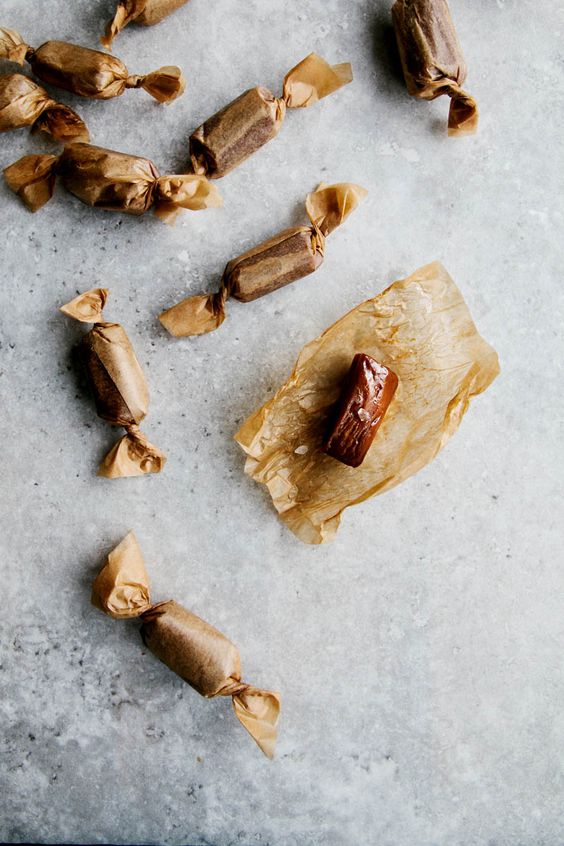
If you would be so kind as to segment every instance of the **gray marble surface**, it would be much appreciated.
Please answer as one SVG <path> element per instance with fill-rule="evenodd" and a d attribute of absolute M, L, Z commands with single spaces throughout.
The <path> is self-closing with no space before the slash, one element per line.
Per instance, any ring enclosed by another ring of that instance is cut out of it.
<path fill-rule="evenodd" d="M 114 49 L 135 72 L 178 62 L 190 81 L 184 98 L 163 109 L 135 90 L 107 104 L 64 98 L 84 114 L 96 143 L 152 157 L 163 171 L 183 170 L 190 130 L 248 86 L 261 82 L 278 90 L 285 71 L 313 49 L 333 62 L 352 60 L 355 83 L 307 112 L 289 113 L 279 138 L 220 183 L 225 209 L 185 215 L 176 226 L 88 209 L 60 189 L 49 206 L 31 216 L 1 183 L 2 279 L 1 359 L 2 517 L 1 707 L 3 728 L 0 838 L 8 841 L 299 846 L 482 846 L 560 846 L 564 841 L 563 507 L 563 223 L 562 110 L 564 5 L 543 0 L 452 0 L 453 11 L 470 69 L 467 87 L 481 105 L 477 137 L 450 141 L 445 134 L 447 102 L 419 103 L 407 97 L 390 40 L 389 3 L 378 0 L 196 0 L 154 29 L 129 28 Z M 502 374 L 487 393 L 474 402 L 459 431 L 434 463 L 398 489 L 348 511 L 333 545 L 304 547 L 279 523 L 265 492 L 243 475 L 243 455 L 231 438 L 240 423 L 286 378 L 301 347 L 348 309 L 435 257 L 443 261 L 461 288 L 481 332 L 501 354 Z M 89 585 L 106 552 L 132 527 L 142 544 L 156 599 L 173 596 L 223 630 L 241 647 L 246 679 L 284 694 L 278 753 L 272 764 L 262 757 L 222 701 L 206 702 L 143 650 L 135 625 L 109 620 L 89 605 Z M 173 342 L 154 317 L 186 293 L 214 289 L 226 260 L 289 224 L 302 221 L 304 195 L 320 181 L 358 181 L 370 190 L 369 198 L 327 244 L 326 263 L 314 276 L 251 305 L 231 304 L 228 321 L 216 335 Z M 71 354 L 83 330 L 56 311 L 77 292 L 97 285 L 111 288 L 107 316 L 125 324 L 147 374 L 153 399 L 144 430 L 170 457 L 162 476 L 111 482 L 95 478 L 95 467 L 115 436 L 98 418 Z M 94 46 L 111 6 L 110 0 L 2 0 L 1 24 L 20 30 L 32 45 L 54 36 Z M 0 165 L 53 146 L 23 130 L 0 138 Z"/>

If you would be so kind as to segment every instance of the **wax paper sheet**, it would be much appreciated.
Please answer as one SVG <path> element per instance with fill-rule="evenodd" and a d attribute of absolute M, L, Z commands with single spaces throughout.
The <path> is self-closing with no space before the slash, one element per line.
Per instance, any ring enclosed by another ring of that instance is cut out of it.
<path fill-rule="evenodd" d="M 234 438 L 247 454 L 245 472 L 258 482 L 266 485 L 281 519 L 304 542 L 314 544 L 330 541 L 337 531 L 343 510 L 376 494 L 383 493 L 417 472 L 434 458 L 457 429 L 472 397 L 484 391 L 499 373 L 498 356 L 478 333 L 460 291 L 440 262 L 436 262 L 423 267 L 405 279 L 396 282 L 378 296 L 359 305 L 304 348 L 289 379 L 269 401 L 245 422 Z M 360 468 L 350 468 L 320 452 L 328 416 L 355 353 L 364 352 L 395 372 L 399 380 L 397 392 L 373 444 Z"/>

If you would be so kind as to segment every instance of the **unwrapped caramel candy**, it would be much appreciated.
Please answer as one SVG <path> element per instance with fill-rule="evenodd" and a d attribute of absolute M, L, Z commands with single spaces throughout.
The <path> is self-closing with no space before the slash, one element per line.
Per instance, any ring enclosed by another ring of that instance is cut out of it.
<path fill-rule="evenodd" d="M 40 86 L 32 80 L 20 73 L 0 74 L 0 132 L 31 126 L 33 132 L 43 131 L 59 142 L 66 143 L 73 141 L 89 141 L 89 135 L 86 125 L 76 112 L 69 107 L 56 101 Z"/>
<path fill-rule="evenodd" d="M 225 635 L 173 600 L 151 604 L 149 582 L 140 548 L 134 535 L 131 531 L 108 556 L 105 564 L 93 583 L 92 604 L 114 619 L 137 618 L 141 621 L 141 635 L 147 648 L 173 671 L 204 697 L 230 696 L 236 716 L 266 756 L 270 758 L 274 755 L 280 706 L 279 694 L 254 687 L 241 681 L 241 668 L 239 650 Z"/>
<path fill-rule="evenodd" d="M 22 200 L 31 211 L 35 212 L 48 202 L 53 195 L 57 175 L 67 190 L 89 206 L 136 215 L 144 214 L 153 206 L 157 217 L 172 223 L 180 209 L 196 211 L 221 206 L 222 202 L 219 192 L 204 176 L 189 174 L 160 176 L 154 164 L 148 159 L 83 143 L 73 143 L 65 148 L 60 156 L 41 154 L 25 156 L 3 170 L 8 185 Z"/>
<path fill-rule="evenodd" d="M 241 163 L 278 134 L 287 108 L 306 108 L 352 81 L 352 65 L 345 63 L 332 66 L 313 52 L 286 74 L 283 85 L 283 96 L 278 98 L 266 88 L 258 86 L 247 91 L 202 124 L 190 137 L 190 152 L 194 172 L 205 174 L 212 178 L 222 177 Z"/>
<path fill-rule="evenodd" d="M 158 319 L 172 335 L 181 337 L 202 334 L 218 328 L 225 320 L 225 302 L 230 296 L 242 302 L 250 302 L 314 272 L 321 264 L 324 258 L 325 238 L 345 220 L 367 193 L 363 187 L 349 183 L 341 183 L 328 186 L 322 184 L 306 198 L 306 210 L 312 225 L 289 228 L 230 261 L 225 268 L 219 292 L 211 295 L 198 295 L 187 298 L 161 314 Z"/>
<path fill-rule="evenodd" d="M 100 51 L 60 41 L 47 41 L 35 50 L 26 44 L 19 33 L 13 30 L 0 28 L 0 57 L 21 64 L 28 61 L 34 74 L 44 82 L 84 97 L 99 99 L 107 99 L 122 95 L 127 88 L 142 88 L 158 101 L 164 103 L 174 100 L 184 92 L 186 83 L 180 68 L 173 66 L 166 66 L 145 75 L 131 75 L 125 65 L 117 58 Z"/>
<path fill-rule="evenodd" d="M 330 425 L 321 448 L 325 453 L 351 467 L 357 467 L 362 464 L 380 426 L 397 388 L 398 382 L 397 376 L 388 368 L 381 365 L 371 357 L 363 353 L 358 353 L 354 356 L 351 366 L 345 379 L 339 400 L 330 416 Z"/>
<path fill-rule="evenodd" d="M 467 69 L 451 16 L 447 0 L 396 0 L 392 10 L 393 21 L 405 79 L 409 94 L 425 100 L 432 100 L 444 94 L 451 98 L 448 121 L 448 135 L 455 136 L 476 133 L 478 121 L 478 108 L 475 100 L 461 88 L 466 78 Z"/>
<path fill-rule="evenodd" d="M 115 38 L 129 23 L 134 22 L 146 26 L 153 26 L 186 4 L 189 0 L 119 0 L 113 19 L 108 22 L 104 35 L 100 40 L 107 49 L 111 49 L 112 42 Z"/>
<path fill-rule="evenodd" d="M 244 472 L 267 487 L 281 519 L 303 542 L 316 544 L 330 541 L 337 531 L 343 510 L 372 496 L 387 491 L 421 469 L 437 455 L 457 429 L 472 398 L 485 390 L 499 373 L 498 355 L 479 334 L 461 294 L 442 264 L 436 262 L 391 285 L 384 292 L 356 307 L 303 349 L 289 379 L 268 402 L 245 422 L 235 437 L 247 456 Z M 328 423 L 353 358 L 359 352 L 371 357 L 398 376 L 398 387 L 379 430 L 360 467 L 349 467 L 322 452 Z"/>
<path fill-rule="evenodd" d="M 97 475 L 109 478 L 140 476 L 161 471 L 166 461 L 165 455 L 156 447 L 150 443 L 139 429 L 139 425 L 148 412 L 149 394 L 144 375 L 125 330 L 119 324 L 102 321 L 102 312 L 109 293 L 107 289 L 93 289 L 80 295 L 60 309 L 65 314 L 79 321 L 95 325 L 83 338 L 79 348 L 95 403 L 98 416 L 111 424 L 124 427 L 127 432 L 103 459 Z"/>

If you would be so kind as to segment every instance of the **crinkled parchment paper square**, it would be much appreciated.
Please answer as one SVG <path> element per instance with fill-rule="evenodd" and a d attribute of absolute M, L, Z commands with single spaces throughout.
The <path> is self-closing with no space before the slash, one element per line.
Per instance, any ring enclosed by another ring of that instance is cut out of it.
<path fill-rule="evenodd" d="M 245 422 L 234 438 L 247 454 L 245 472 L 258 482 L 266 485 L 280 517 L 303 542 L 316 544 L 331 541 L 337 530 L 343 509 L 394 487 L 430 462 L 456 431 L 472 397 L 484 391 L 499 373 L 498 355 L 477 331 L 460 291 L 440 262 L 424 266 L 404 280 L 397 281 L 379 295 L 359 305 L 302 349 L 292 374 L 274 397 Z M 319 449 L 325 430 L 329 411 L 337 398 L 355 352 L 365 352 L 398 374 L 399 386 L 380 429 L 361 467 L 350 468 L 323 454 Z"/>

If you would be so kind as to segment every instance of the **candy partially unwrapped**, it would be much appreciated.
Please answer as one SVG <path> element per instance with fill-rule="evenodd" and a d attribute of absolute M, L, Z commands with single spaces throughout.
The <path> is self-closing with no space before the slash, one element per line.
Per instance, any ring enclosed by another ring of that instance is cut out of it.
<path fill-rule="evenodd" d="M 20 73 L 0 74 L 0 132 L 31 126 L 33 132 L 44 131 L 54 139 L 62 143 L 74 141 L 89 141 L 88 129 L 78 114 L 69 107 L 56 101 L 40 86 L 32 80 Z"/>
<path fill-rule="evenodd" d="M 325 238 L 342 223 L 366 195 L 366 189 L 348 182 L 329 186 L 323 185 L 306 197 L 306 210 L 312 225 L 288 228 L 229 262 L 224 271 L 219 292 L 209 295 L 198 295 L 187 298 L 161 314 L 158 319 L 172 335 L 180 337 L 203 334 L 219 327 L 225 319 L 225 303 L 230 296 L 242 302 L 250 302 L 314 272 L 321 264 L 324 258 Z"/>
<path fill-rule="evenodd" d="M 280 130 L 287 108 L 306 108 L 352 81 L 352 69 L 349 63 L 331 65 L 313 52 L 287 73 L 283 85 L 283 96 L 279 98 L 266 88 L 258 86 L 247 91 L 202 124 L 190 137 L 190 152 L 194 172 L 205 174 L 212 178 L 222 177 L 244 161 L 261 147 L 276 136 Z"/>
<path fill-rule="evenodd" d="M 448 121 L 448 134 L 452 136 L 476 133 L 478 122 L 478 109 L 475 99 L 460 88 L 466 79 L 467 69 L 450 12 L 447 0 L 396 0 L 392 10 L 393 21 L 405 79 L 409 94 L 425 100 L 432 100 L 444 94 L 450 96 L 450 105 Z"/>
<path fill-rule="evenodd" d="M 147 440 L 138 427 L 148 412 L 149 394 L 144 375 L 127 334 L 120 324 L 104 322 L 101 315 L 109 293 L 107 289 L 93 289 L 78 296 L 59 310 L 78 321 L 95 324 L 93 328 L 81 339 L 79 350 L 94 399 L 98 416 L 111 424 L 125 428 L 126 433 L 103 459 L 97 475 L 109 478 L 140 476 L 161 471 L 166 461 L 165 455 Z"/>
<path fill-rule="evenodd" d="M 134 535 L 131 531 L 108 556 L 102 569 L 94 581 L 92 592 L 92 604 L 114 619 L 138 618 L 141 623 L 141 635 L 146 646 L 159 659 L 204 697 L 230 696 L 236 716 L 266 756 L 270 758 L 274 755 L 280 706 L 280 695 L 242 682 L 239 650 L 226 636 L 175 601 L 169 600 L 155 604 L 151 604 L 149 582 L 141 551 Z"/>
<path fill-rule="evenodd" d="M 107 49 L 111 49 L 112 42 L 115 38 L 129 23 L 134 22 L 146 26 L 151 26 L 158 23 L 188 2 L 188 0 L 120 0 L 113 18 L 107 24 L 104 36 L 99 40 Z"/>
<path fill-rule="evenodd" d="M 168 65 L 145 75 L 131 75 L 124 63 L 115 57 L 102 52 L 61 41 L 47 41 L 36 49 L 30 48 L 17 31 L 0 28 L 0 57 L 21 64 L 28 61 L 34 74 L 44 82 L 84 97 L 99 99 L 108 99 L 121 95 L 128 88 L 142 88 L 158 101 L 164 103 L 174 100 L 184 92 L 186 83 L 180 68 Z"/>
<path fill-rule="evenodd" d="M 93 207 L 136 215 L 145 214 L 152 206 L 156 215 L 167 222 L 172 222 L 181 208 L 193 211 L 222 206 L 220 191 L 203 176 L 190 174 L 160 176 L 153 162 L 148 159 L 83 143 L 73 143 L 65 148 L 60 156 L 41 154 L 24 156 L 3 171 L 8 185 L 22 200 L 31 211 L 36 212 L 52 198 L 58 176 L 66 189 L 86 204 Z"/>
<path fill-rule="evenodd" d="M 331 540 L 337 531 L 343 509 L 385 491 L 410 477 L 433 459 L 457 429 L 472 397 L 484 391 L 500 372 L 497 355 L 478 333 L 461 294 L 443 266 L 437 261 L 398 281 L 373 299 L 360 304 L 303 349 L 289 379 L 269 401 L 245 422 L 234 438 L 247 454 L 245 472 L 258 482 L 266 485 L 278 514 L 299 539 L 307 543 L 321 543 Z M 322 452 L 330 418 L 343 387 L 352 359 L 357 353 L 365 353 L 398 377 L 397 391 L 361 466 L 347 466 Z"/>

